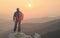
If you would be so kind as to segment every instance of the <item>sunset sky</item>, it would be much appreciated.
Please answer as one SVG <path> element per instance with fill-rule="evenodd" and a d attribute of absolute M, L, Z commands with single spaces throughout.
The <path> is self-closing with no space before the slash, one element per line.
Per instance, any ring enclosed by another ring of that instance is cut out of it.
<path fill-rule="evenodd" d="M 16 10 L 16 8 L 20 8 L 20 9 L 24 15 L 24 19 L 26 19 L 37 18 L 44 17 L 49 16 L 47 17 L 54 16 L 60 16 L 60 0 L 0 0 L 0 19 L 12 19 L 13 15 Z"/>

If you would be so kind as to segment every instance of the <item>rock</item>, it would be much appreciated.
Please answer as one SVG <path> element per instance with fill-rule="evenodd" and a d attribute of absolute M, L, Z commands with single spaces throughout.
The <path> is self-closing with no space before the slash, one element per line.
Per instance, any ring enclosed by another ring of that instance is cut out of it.
<path fill-rule="evenodd" d="M 9 38 L 33 38 L 29 35 L 27 35 L 22 32 L 18 33 L 19 32 L 13 32 L 9 34 Z"/>
<path fill-rule="evenodd" d="M 35 32 L 34 38 L 41 38 L 40 34 L 36 33 Z"/>
<path fill-rule="evenodd" d="M 9 38 L 33 38 L 29 35 L 24 34 L 26 33 L 21 32 L 13 32 L 9 34 Z M 35 33 L 34 38 L 41 38 L 39 34 L 37 33 Z"/>

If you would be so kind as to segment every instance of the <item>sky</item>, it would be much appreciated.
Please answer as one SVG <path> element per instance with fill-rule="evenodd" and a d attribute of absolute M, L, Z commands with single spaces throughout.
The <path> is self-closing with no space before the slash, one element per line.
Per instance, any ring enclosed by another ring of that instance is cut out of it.
<path fill-rule="evenodd" d="M 24 20 L 28 19 L 35 18 L 47 17 L 51 17 L 60 16 L 60 0 L 0 0 L 0 19 L 7 19 L 5 20 L 10 19 L 12 20 L 14 12 L 16 11 L 16 8 L 20 8 L 21 11 L 24 15 Z"/>

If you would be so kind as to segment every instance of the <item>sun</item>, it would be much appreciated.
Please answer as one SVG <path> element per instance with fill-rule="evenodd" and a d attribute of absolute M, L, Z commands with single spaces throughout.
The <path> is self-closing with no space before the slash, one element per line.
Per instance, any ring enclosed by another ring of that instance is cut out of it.
<path fill-rule="evenodd" d="M 32 7 L 32 4 L 30 3 L 28 3 L 28 7 Z"/>

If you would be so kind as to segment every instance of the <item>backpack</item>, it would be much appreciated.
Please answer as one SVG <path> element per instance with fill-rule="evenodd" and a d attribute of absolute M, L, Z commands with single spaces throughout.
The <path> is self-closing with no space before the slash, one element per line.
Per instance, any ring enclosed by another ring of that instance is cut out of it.
<path fill-rule="evenodd" d="M 19 13 L 15 12 L 14 16 L 16 17 L 16 20 L 23 20 L 23 13 L 19 11 Z"/>

